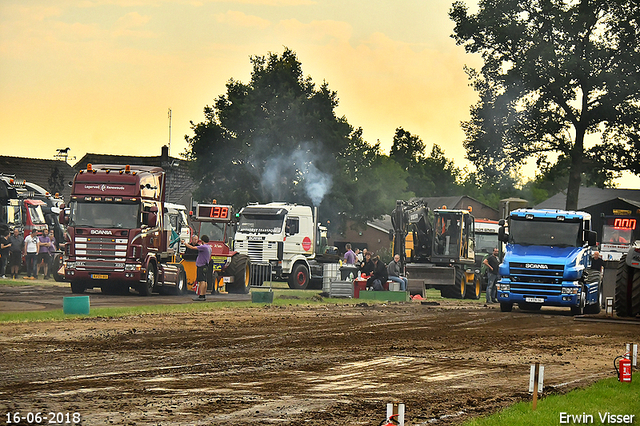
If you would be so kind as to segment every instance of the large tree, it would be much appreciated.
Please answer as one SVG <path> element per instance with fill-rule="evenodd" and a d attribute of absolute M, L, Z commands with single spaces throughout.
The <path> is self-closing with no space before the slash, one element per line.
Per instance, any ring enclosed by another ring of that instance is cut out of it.
<path fill-rule="evenodd" d="M 527 158 L 534 157 L 543 162 L 560 160 L 569 167 L 566 208 L 576 209 L 582 172 L 587 168 L 618 172 L 624 170 L 640 173 L 638 162 L 640 120 L 640 3 L 626 0 L 481 0 L 477 13 L 471 15 L 463 1 L 455 1 L 449 15 L 455 23 L 454 37 L 458 44 L 463 44 L 468 53 L 480 53 L 483 59 L 482 70 L 467 69 L 481 100 L 471 110 L 472 119 L 463 124 L 466 135 L 465 145 L 468 157 L 484 174 L 512 174 Z"/>
<path fill-rule="evenodd" d="M 461 176 L 460 170 L 456 168 L 452 160 L 446 158 L 442 149 L 437 144 L 433 145 L 430 154 L 426 156 L 426 144 L 417 136 L 399 126 L 395 133 L 390 151 L 390 158 L 397 162 L 408 174 L 407 178 L 408 190 L 420 197 L 455 195 L 462 192 L 458 182 Z"/>
<path fill-rule="evenodd" d="M 319 206 L 321 218 L 343 225 L 345 217 L 352 217 L 362 222 L 390 211 L 394 207 L 380 193 L 395 190 L 403 197 L 406 183 L 391 173 L 373 173 L 371 169 L 384 164 L 378 146 L 366 143 L 362 138 L 362 130 L 352 128 L 344 117 L 336 117 L 335 110 L 338 104 L 337 94 L 329 89 L 326 82 L 317 88 L 310 77 L 303 77 L 302 66 L 294 52 L 286 48 L 281 55 L 275 53 L 250 58 L 253 68 L 249 84 L 232 79 L 228 81 L 226 94 L 219 96 L 213 106 L 204 107 L 205 121 L 198 123 L 191 122 L 193 135 L 184 136 L 189 146 L 184 156 L 191 161 L 192 173 L 199 185 L 194 197 L 200 200 L 216 199 L 240 208 L 250 202 L 284 201 Z"/>

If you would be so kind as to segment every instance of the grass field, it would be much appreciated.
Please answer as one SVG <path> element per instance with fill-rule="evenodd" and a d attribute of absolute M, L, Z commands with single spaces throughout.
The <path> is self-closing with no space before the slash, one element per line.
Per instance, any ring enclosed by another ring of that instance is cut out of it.
<path fill-rule="evenodd" d="M 536 410 L 532 411 L 532 402 L 522 402 L 501 411 L 491 416 L 477 419 L 464 423 L 464 426 L 489 426 L 506 425 L 515 426 L 577 424 L 625 424 L 640 425 L 640 374 L 635 373 L 631 383 L 619 383 L 616 378 L 602 380 L 585 389 L 575 390 L 564 395 L 552 395 L 538 400 Z"/>

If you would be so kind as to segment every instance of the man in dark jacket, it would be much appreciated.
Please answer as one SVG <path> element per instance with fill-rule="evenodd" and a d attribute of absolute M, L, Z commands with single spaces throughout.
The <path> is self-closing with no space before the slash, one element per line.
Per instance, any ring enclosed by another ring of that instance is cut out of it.
<path fill-rule="evenodd" d="M 370 277 L 367 281 L 367 286 L 372 287 L 374 291 L 380 291 L 384 290 L 384 285 L 388 279 L 388 272 L 386 266 L 380 259 L 377 255 L 372 258 L 373 269 Z"/>

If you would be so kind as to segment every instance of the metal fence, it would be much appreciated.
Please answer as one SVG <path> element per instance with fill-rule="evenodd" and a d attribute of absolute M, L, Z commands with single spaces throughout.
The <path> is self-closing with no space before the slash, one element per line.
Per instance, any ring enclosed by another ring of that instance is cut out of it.
<path fill-rule="evenodd" d="M 268 263 L 252 263 L 250 267 L 251 268 L 251 272 L 250 287 L 262 287 L 266 282 L 271 288 L 272 280 L 272 265 Z"/>

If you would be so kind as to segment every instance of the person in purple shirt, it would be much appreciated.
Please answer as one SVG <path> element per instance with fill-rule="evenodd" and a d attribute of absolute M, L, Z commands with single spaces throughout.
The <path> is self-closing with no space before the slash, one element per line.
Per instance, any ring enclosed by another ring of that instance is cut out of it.
<path fill-rule="evenodd" d="M 206 301 L 207 279 L 208 266 L 211 258 L 211 246 L 208 245 L 209 239 L 207 235 L 203 235 L 201 238 L 201 244 L 197 245 L 193 245 L 185 241 L 185 246 L 188 248 L 198 250 L 198 255 L 196 259 L 198 290 L 199 296 L 193 299 L 196 301 Z M 194 240 L 198 241 L 197 235 L 194 235 Z"/>
<path fill-rule="evenodd" d="M 353 265 L 356 263 L 356 256 L 351 247 L 351 243 L 347 243 L 345 246 L 346 250 L 347 250 L 344 255 L 344 259 L 346 264 Z"/>

